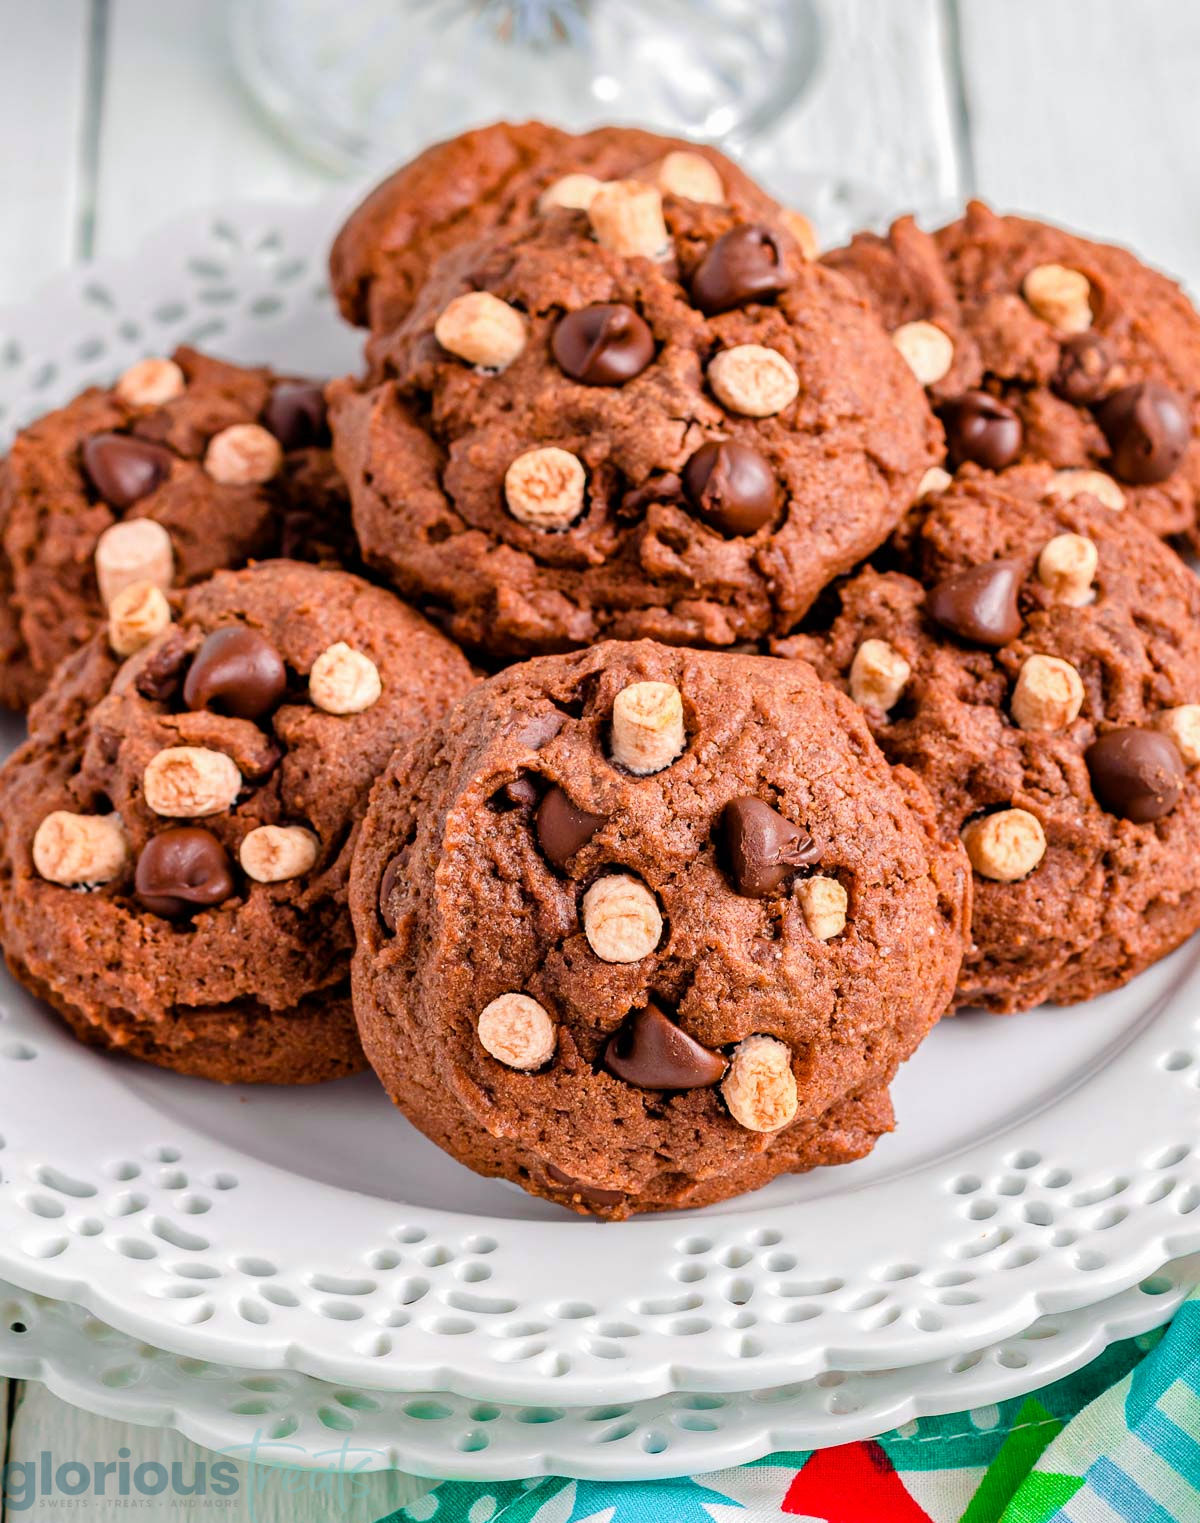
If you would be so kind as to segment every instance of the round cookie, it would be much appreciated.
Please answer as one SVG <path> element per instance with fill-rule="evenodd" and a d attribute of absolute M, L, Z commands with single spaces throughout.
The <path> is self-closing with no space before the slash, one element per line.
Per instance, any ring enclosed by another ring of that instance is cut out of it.
<path fill-rule="evenodd" d="M 80 1038 L 175 1070 L 225 1081 L 299 1083 L 339 1076 L 362 1066 L 348 995 L 352 933 L 346 903 L 353 833 L 370 785 L 396 747 L 421 734 L 474 679 L 458 650 L 392 595 L 343 572 L 277 560 L 215 577 L 173 597 L 175 620 L 122 664 L 99 635 L 62 665 L 30 716 L 30 737 L 0 772 L 0 938 L 14 976 L 57 1009 Z"/>
<path fill-rule="evenodd" d="M 806 260 L 779 224 L 744 223 L 730 207 L 660 197 L 655 187 L 624 184 L 586 211 L 559 211 L 450 253 L 436 265 L 407 319 L 385 345 L 390 381 L 373 387 L 340 380 L 328 388 L 336 457 L 348 484 L 363 555 L 467 644 L 498 657 L 553 652 L 612 636 L 719 648 L 792 628 L 824 585 L 879 545 L 904 511 L 938 452 L 938 431 L 918 385 L 864 303 L 838 275 Z"/>
<path fill-rule="evenodd" d="M 382 182 L 349 217 L 331 248 L 330 266 L 333 289 L 345 319 L 376 332 L 389 332 L 405 317 L 432 264 L 449 249 L 498 228 L 516 229 L 530 217 L 545 194 L 568 205 L 584 206 L 595 182 L 638 177 L 700 200 L 725 200 L 747 219 L 779 214 L 775 204 L 745 173 L 715 149 L 629 127 L 602 127 L 577 136 L 537 121 L 493 124 L 433 145 Z"/>
<path fill-rule="evenodd" d="M 980 202 L 971 202 L 964 217 L 929 235 L 905 216 L 883 237 L 865 232 L 823 258 L 866 293 L 928 391 L 946 430 L 950 470 L 967 460 L 994 471 L 1022 461 L 1046 460 L 1058 468 L 1103 473 L 1099 491 L 1159 535 L 1186 534 L 1195 542 L 1200 492 L 1200 316 L 1176 284 L 1123 249 L 1093 242 L 1039 221 L 995 214 Z"/>
<path fill-rule="evenodd" d="M 473 690 L 376 785 L 356 853 L 351 898 L 357 941 L 353 995 L 365 1052 L 391 1097 L 417 1126 L 464 1163 L 578 1210 L 606 1217 L 708 1203 L 760 1186 L 776 1175 L 862 1156 L 893 1123 L 886 1084 L 941 1014 L 954 988 L 969 900 L 969 869 L 957 842 L 940 842 L 927 793 L 904 769 L 889 770 L 855 708 L 804 664 L 630 642 L 516 665 Z"/>
<path fill-rule="evenodd" d="M 1116 987 L 1169 951 L 1200 925 L 1200 777 L 1200 584 L 1186 565 L 1146 529 L 1085 493 L 1063 500 L 1049 466 L 1020 466 L 995 476 L 967 465 L 919 522 L 900 571 L 865 570 L 838 588 L 841 609 L 828 636 L 779 642 L 778 651 L 804 656 L 858 699 L 886 756 L 914 770 L 934 794 L 947 836 L 962 835 L 975 869 L 972 945 L 960 975 L 958 1002 L 1008 1013 L 1046 1001 L 1071 1004 Z"/>
<path fill-rule="evenodd" d="M 332 463 L 323 397 L 319 385 L 230 364 L 183 347 L 172 358 L 138 361 L 110 389 L 92 388 L 20 432 L 0 470 L 0 679 L 0 705 L 24 709 L 43 689 L 59 660 L 86 641 L 104 620 L 107 598 L 124 582 L 145 578 L 164 588 L 194 583 L 215 571 L 274 553 L 307 560 L 354 562 L 354 546 L 344 490 Z"/>

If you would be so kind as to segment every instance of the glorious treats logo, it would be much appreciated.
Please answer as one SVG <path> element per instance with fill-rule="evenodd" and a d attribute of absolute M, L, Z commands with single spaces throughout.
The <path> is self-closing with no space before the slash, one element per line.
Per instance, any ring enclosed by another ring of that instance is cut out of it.
<path fill-rule="evenodd" d="M 113 1460 L 60 1459 L 49 1450 L 41 1450 L 35 1459 L 6 1462 L 0 1471 L 2 1496 L 6 1513 L 20 1514 L 38 1503 L 63 1504 L 86 1498 L 89 1503 L 104 1499 L 117 1504 L 167 1497 L 227 1505 L 242 1489 L 242 1470 L 233 1460 L 214 1457 L 210 1460 L 134 1461 L 131 1450 L 122 1446 Z"/>

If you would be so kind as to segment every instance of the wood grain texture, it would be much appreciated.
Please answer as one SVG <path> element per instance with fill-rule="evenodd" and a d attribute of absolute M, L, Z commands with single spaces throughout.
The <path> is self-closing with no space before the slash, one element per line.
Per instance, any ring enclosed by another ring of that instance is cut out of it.
<path fill-rule="evenodd" d="M 79 256 L 78 238 L 82 213 L 82 173 L 91 8 L 81 0 L 40 0 L 35 4 L 6 4 L 0 29 L 0 184 L 3 188 L 4 211 L 0 218 L 0 300 L 18 296 Z"/>
<path fill-rule="evenodd" d="M 36 1382 L 21 1382 L 10 1438 L 10 1460 L 36 1461 L 43 1450 L 50 1452 L 54 1467 L 71 1460 L 87 1466 L 126 1459 L 132 1468 L 149 1461 L 165 1467 L 170 1478 L 177 1472 L 184 1486 L 195 1486 L 202 1475 L 208 1495 L 189 1498 L 171 1494 L 172 1480 L 164 1494 L 156 1498 L 98 1496 L 91 1490 L 73 1503 L 62 1498 L 40 1499 L 29 1508 L 11 1509 L 4 1517 L 42 1523 L 62 1517 L 65 1508 L 93 1523 L 134 1515 L 151 1523 L 188 1516 L 210 1517 L 233 1523 L 371 1523 L 428 1490 L 431 1484 L 392 1472 L 340 1476 L 232 1461 L 237 1477 L 220 1484 L 233 1488 L 232 1495 L 216 1495 L 212 1466 L 219 1456 L 168 1430 L 151 1429 L 91 1416 L 61 1401 Z M 116 1471 L 105 1490 L 116 1488 Z"/>
<path fill-rule="evenodd" d="M 961 5 L 960 22 L 973 155 L 980 191 L 1005 210 L 1022 209 L 1132 247 L 1145 258 L 1200 287 L 1200 178 L 1196 175 L 1200 135 L 1200 7 L 1191 0 L 1150 0 L 1134 6 L 1115 0 L 1006 0 L 1003 5 L 967 2 Z"/>

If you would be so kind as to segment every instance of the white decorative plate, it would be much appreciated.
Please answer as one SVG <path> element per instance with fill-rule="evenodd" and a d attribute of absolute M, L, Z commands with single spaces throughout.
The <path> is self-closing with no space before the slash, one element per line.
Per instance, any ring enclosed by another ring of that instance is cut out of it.
<path fill-rule="evenodd" d="M 0 1282 L 0 1375 L 41 1380 L 59 1397 L 102 1416 L 173 1429 L 210 1449 L 270 1464 L 322 1468 L 335 1465 L 350 1473 L 389 1469 L 444 1479 L 493 1481 L 559 1474 L 581 1479 L 650 1479 L 716 1470 L 754 1460 L 775 1451 L 818 1448 L 870 1437 L 928 1416 L 963 1411 L 981 1431 L 997 1423 L 996 1403 L 1040 1388 L 1076 1370 L 1115 1340 L 1136 1336 L 1168 1319 L 1200 1275 L 1200 1256 L 1169 1264 L 1162 1272 L 1094 1308 L 1043 1319 L 998 1344 L 947 1360 L 901 1370 L 851 1373 L 833 1371 L 785 1387 L 728 1395 L 674 1394 L 640 1402 L 579 1408 L 501 1405 L 437 1393 L 388 1394 L 327 1384 L 302 1375 L 217 1365 L 169 1354 L 120 1333 L 70 1303 L 45 1300 Z"/>
<path fill-rule="evenodd" d="M 944 1022 L 895 1084 L 899 1128 L 867 1161 L 794 1179 L 706 1212 L 601 1227 L 466 1172 L 419 1137 L 391 1109 L 369 1075 L 307 1091 L 227 1090 L 98 1056 L 76 1046 L 48 1014 L 9 983 L 0 993 L 0 1274 L 27 1289 L 78 1302 L 125 1333 L 185 1356 L 395 1391 L 449 1390 L 476 1399 L 567 1406 L 777 1386 L 830 1371 L 928 1365 L 1016 1334 L 1042 1315 L 1097 1304 L 1200 1245 L 1200 944 L 1195 942 L 1120 992 L 1081 1008 Z M 86 381 L 110 376 L 137 354 L 196 338 L 231 356 L 321 372 L 353 365 L 357 341 L 337 324 L 322 282 L 323 257 L 336 209 L 236 208 L 175 226 L 130 263 L 79 270 L 0 323 L 0 429 L 64 399 Z"/>

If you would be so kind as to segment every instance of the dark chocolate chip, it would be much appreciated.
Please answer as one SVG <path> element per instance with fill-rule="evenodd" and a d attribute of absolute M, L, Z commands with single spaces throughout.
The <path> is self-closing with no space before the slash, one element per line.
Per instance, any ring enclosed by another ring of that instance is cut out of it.
<path fill-rule="evenodd" d="M 948 458 L 952 469 L 969 461 L 993 471 L 1000 471 L 1018 458 L 1023 444 L 1023 429 L 1019 416 L 1009 407 L 984 391 L 969 391 L 942 406 L 938 411 L 946 433 Z"/>
<path fill-rule="evenodd" d="M 177 691 L 188 656 L 188 652 L 184 637 L 178 629 L 172 628 L 171 632 L 146 658 L 135 680 L 135 687 L 140 695 L 152 702 L 168 702 Z"/>
<path fill-rule="evenodd" d="M 607 821 L 607 816 L 591 813 L 576 806 L 562 789 L 556 785 L 549 789 L 538 808 L 535 821 L 538 843 L 543 853 L 552 864 L 561 868 L 586 844 Z"/>
<path fill-rule="evenodd" d="M 1169 814 L 1179 801 L 1185 779 L 1185 768 L 1177 747 L 1167 735 L 1155 730 L 1128 727 L 1111 731 L 1099 737 L 1084 753 L 1095 798 L 1106 811 L 1137 823 L 1152 821 Z"/>
<path fill-rule="evenodd" d="M 556 737 L 561 730 L 564 722 L 564 715 L 557 710 L 552 709 L 544 712 L 519 715 L 505 727 L 505 733 L 518 744 L 536 751 Z"/>
<path fill-rule="evenodd" d="M 191 663 L 184 685 L 183 694 L 187 707 L 192 710 L 206 709 L 244 719 L 256 719 L 270 712 L 278 703 L 286 689 L 287 675 L 283 660 L 275 646 L 257 631 L 243 625 L 229 625 L 208 635 Z"/>
<path fill-rule="evenodd" d="M 81 459 L 84 472 L 100 499 L 118 510 L 125 510 L 154 491 L 169 475 L 173 456 L 168 450 L 157 444 L 118 433 L 105 432 L 93 436 L 83 443 Z"/>
<path fill-rule="evenodd" d="M 819 861 L 819 850 L 807 831 L 789 821 L 761 799 L 741 795 L 726 805 L 721 815 L 721 835 L 736 891 L 747 897 L 765 898 L 776 894 L 794 868 L 812 866 Z"/>
<path fill-rule="evenodd" d="M 597 303 L 569 313 L 557 324 L 552 343 L 555 359 L 565 374 L 585 384 L 603 386 L 620 386 L 640 374 L 654 359 L 655 347 L 651 329 L 642 317 L 628 305 L 617 303 Z"/>
<path fill-rule="evenodd" d="M 1098 333 L 1087 331 L 1067 337 L 1062 343 L 1058 368 L 1051 385 L 1054 393 L 1062 399 L 1077 405 L 1084 405 L 1095 401 L 1104 394 L 1108 377 L 1112 369 L 1112 359 L 1108 347 Z"/>
<path fill-rule="evenodd" d="M 275 385 L 262 415 L 264 424 L 277 439 L 285 452 L 328 445 L 330 438 L 325 399 L 322 388 L 315 383 L 302 381 L 281 381 Z"/>
<path fill-rule="evenodd" d="M 539 790 L 533 778 L 526 774 L 522 774 L 505 785 L 503 791 L 508 802 L 517 808 L 529 808 L 538 802 Z"/>
<path fill-rule="evenodd" d="M 787 286 L 789 279 L 779 238 L 773 230 L 761 224 L 743 224 L 733 228 L 714 243 L 694 272 L 690 286 L 693 304 L 704 314 L 711 316 L 746 304 L 775 296 Z"/>
<path fill-rule="evenodd" d="M 135 891 L 140 902 L 154 913 L 170 918 L 191 914 L 198 909 L 218 905 L 232 894 L 234 885 L 229 858 L 222 844 L 209 830 L 187 826 L 170 828 L 150 838 L 140 854 L 135 871 Z"/>
<path fill-rule="evenodd" d="M 725 1073 L 727 1062 L 723 1056 L 701 1045 L 683 1031 L 653 1004 L 633 1014 L 609 1040 L 604 1051 L 603 1066 L 614 1077 L 638 1088 L 662 1090 L 681 1090 L 710 1087 L 718 1083 Z"/>
<path fill-rule="evenodd" d="M 378 899 L 380 917 L 390 934 L 395 935 L 397 922 L 393 900 L 397 884 L 407 867 L 409 848 L 406 846 L 393 856 L 386 866 L 381 880 Z"/>
<path fill-rule="evenodd" d="M 699 517 L 713 528 L 726 535 L 750 535 L 774 518 L 779 498 L 779 483 L 768 462 L 755 448 L 732 440 L 705 443 L 690 457 L 683 471 L 682 484 L 685 497 Z"/>
<path fill-rule="evenodd" d="M 989 647 L 1000 647 L 1015 639 L 1021 632 L 1022 622 L 1017 599 L 1021 570 L 1020 564 L 1012 560 L 996 560 L 949 576 L 932 588 L 926 597 L 926 612 L 938 625 L 964 640 Z"/>
<path fill-rule="evenodd" d="M 1149 380 L 1124 387 L 1107 398 L 1096 408 L 1095 415 L 1110 447 L 1112 472 L 1121 480 L 1134 485 L 1155 484 L 1168 478 L 1183 459 L 1190 439 L 1188 403 L 1175 391 L 1160 381 Z"/>
<path fill-rule="evenodd" d="M 550 1181 L 566 1188 L 584 1203 L 599 1207 L 614 1206 L 624 1202 L 626 1198 L 625 1192 L 618 1190 L 610 1190 L 581 1183 L 553 1165 L 546 1164 L 546 1174 Z"/>

